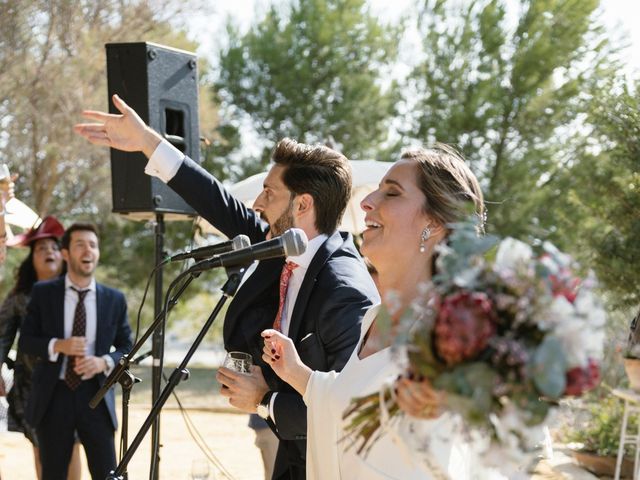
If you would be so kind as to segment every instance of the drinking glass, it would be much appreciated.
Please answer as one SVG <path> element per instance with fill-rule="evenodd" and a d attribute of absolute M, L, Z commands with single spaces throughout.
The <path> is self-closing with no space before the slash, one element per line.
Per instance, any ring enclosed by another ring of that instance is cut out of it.
<path fill-rule="evenodd" d="M 7 164 L 3 163 L 0 163 L 0 210 L 7 212 L 6 211 L 6 205 L 9 200 L 6 191 L 11 181 L 11 176 L 10 171 Z"/>
<path fill-rule="evenodd" d="M 227 368 L 238 372 L 247 374 L 251 373 L 252 359 L 251 355 L 248 353 L 235 351 L 227 352 L 227 354 L 222 365 Z"/>
<path fill-rule="evenodd" d="M 0 183 L 9 183 L 10 179 L 10 171 L 7 164 L 3 163 L 0 163 Z"/>
<path fill-rule="evenodd" d="M 191 474 L 191 480 L 205 480 L 209 479 L 210 471 L 209 464 L 208 460 L 203 458 L 199 458 L 201 459 L 196 459 L 192 461 Z"/>

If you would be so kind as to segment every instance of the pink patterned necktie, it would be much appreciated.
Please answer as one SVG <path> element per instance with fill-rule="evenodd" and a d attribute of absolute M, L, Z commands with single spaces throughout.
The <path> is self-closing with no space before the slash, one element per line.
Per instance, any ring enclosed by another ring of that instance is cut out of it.
<path fill-rule="evenodd" d="M 290 261 L 285 263 L 281 272 L 280 278 L 279 289 L 279 306 L 278 310 L 273 326 L 275 330 L 281 331 L 281 317 L 283 312 L 283 308 L 286 298 L 288 286 L 293 270 L 299 266 L 295 263 Z"/>
<path fill-rule="evenodd" d="M 78 290 L 73 287 L 70 288 L 78 293 L 78 302 L 75 310 L 72 331 L 72 336 L 85 336 L 86 332 L 86 311 L 84 301 L 84 299 L 89 290 Z M 69 356 L 67 359 L 67 363 L 65 373 L 65 382 L 71 390 L 75 390 L 81 383 L 81 378 L 74 370 L 76 356 Z"/>

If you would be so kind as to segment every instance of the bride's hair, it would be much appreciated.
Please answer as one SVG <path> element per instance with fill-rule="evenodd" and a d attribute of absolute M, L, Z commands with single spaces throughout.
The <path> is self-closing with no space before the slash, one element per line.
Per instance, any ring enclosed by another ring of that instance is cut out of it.
<path fill-rule="evenodd" d="M 413 160 L 417 162 L 419 167 L 418 186 L 426 198 L 424 208 L 425 212 L 442 226 L 466 220 L 471 213 L 476 214 L 480 233 L 483 229 L 483 223 L 485 217 L 483 195 L 477 179 L 465 162 L 461 155 L 452 147 L 445 144 L 437 143 L 430 149 L 416 148 L 405 151 L 400 158 Z"/>

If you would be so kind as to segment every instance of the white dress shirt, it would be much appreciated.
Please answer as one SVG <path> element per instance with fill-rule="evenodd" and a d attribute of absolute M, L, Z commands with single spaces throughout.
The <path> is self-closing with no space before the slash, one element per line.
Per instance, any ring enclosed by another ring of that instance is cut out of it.
<path fill-rule="evenodd" d="M 307 250 L 300 256 L 289 256 L 285 260 L 293 262 L 299 266 L 293 270 L 289 282 L 285 302 L 284 301 L 281 322 L 281 330 L 283 334 L 288 336 L 290 321 L 297 297 L 309 266 L 315 255 L 320 247 L 329 237 L 325 234 L 321 234 L 308 241 Z"/>
<path fill-rule="evenodd" d="M 81 288 L 73 284 L 66 274 L 65 280 L 64 315 L 64 338 L 70 338 L 72 334 L 73 325 L 76 307 L 78 303 L 79 297 L 78 293 L 71 288 L 78 290 L 89 290 L 84 299 L 86 314 L 86 329 L 85 334 L 86 342 L 86 356 L 94 356 L 97 328 L 97 306 L 96 283 L 94 278 L 87 288 Z M 53 351 L 53 346 L 57 338 L 52 338 L 49 343 L 48 347 L 49 355 L 49 359 L 52 363 L 57 361 L 59 353 Z M 108 375 L 114 365 L 113 359 L 108 355 L 101 356 L 107 363 L 107 369 L 104 373 Z M 59 378 L 64 380 L 68 358 L 65 354 L 62 361 L 62 365 Z M 81 380 L 86 380 L 92 378 L 85 375 Z"/>
<path fill-rule="evenodd" d="M 166 184 L 173 178 L 184 161 L 185 155 L 166 140 L 162 140 L 156 148 L 145 167 L 145 174 L 159 178 Z"/>

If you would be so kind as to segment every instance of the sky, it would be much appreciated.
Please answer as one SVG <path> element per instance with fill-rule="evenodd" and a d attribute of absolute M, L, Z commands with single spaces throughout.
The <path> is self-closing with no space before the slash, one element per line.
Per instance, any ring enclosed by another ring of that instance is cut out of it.
<path fill-rule="evenodd" d="M 264 0 L 219 0 L 210 3 L 211 7 L 206 11 L 201 12 L 189 21 L 191 35 L 201 44 L 198 54 L 207 58 L 215 64 L 214 54 L 222 46 L 220 41 L 224 34 L 224 28 L 226 17 L 231 16 L 243 32 L 248 29 L 254 19 L 265 11 L 272 2 Z M 627 74 L 635 78 L 640 77 L 640 30 L 637 26 L 637 20 L 640 16 L 640 0 L 601 0 L 602 15 L 601 20 L 613 35 L 620 38 L 630 46 L 623 52 L 624 62 L 627 66 Z M 393 19 L 408 11 L 414 3 L 414 0 L 370 0 L 371 10 L 385 19 Z M 515 2 L 507 0 L 507 4 Z"/>

